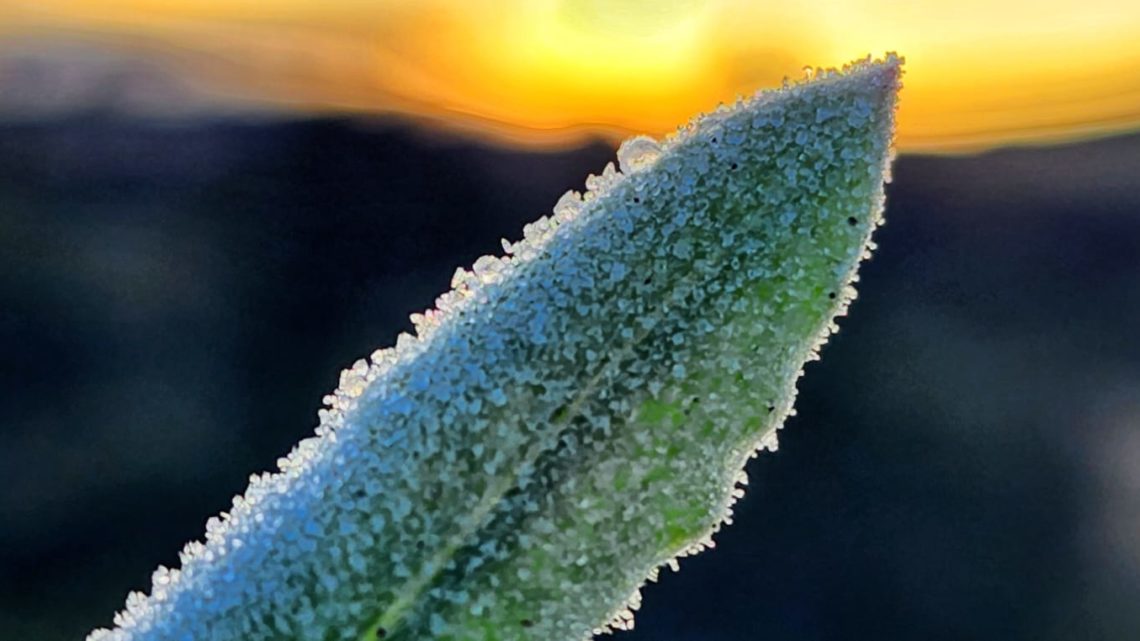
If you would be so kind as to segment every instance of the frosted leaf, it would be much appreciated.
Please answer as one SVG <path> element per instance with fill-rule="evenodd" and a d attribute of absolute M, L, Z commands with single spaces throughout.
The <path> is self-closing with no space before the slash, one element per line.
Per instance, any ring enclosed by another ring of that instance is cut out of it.
<path fill-rule="evenodd" d="M 275 641 L 283 639 L 513 641 L 583 641 L 594 631 L 632 628 L 642 584 L 678 558 L 715 546 L 712 536 L 732 519 L 731 505 L 743 496 L 742 466 L 759 448 L 776 449 L 776 431 L 793 407 L 796 381 L 853 299 L 857 265 L 873 247 L 869 237 L 880 223 L 900 61 L 892 55 L 759 95 L 697 119 L 663 144 L 638 136 L 619 150 L 620 173 L 609 167 L 590 180 L 589 202 L 569 191 L 547 216 L 525 227 L 522 240 L 503 245 L 510 258 L 481 257 L 471 270 L 460 269 L 436 308 L 413 317 L 416 332 L 344 370 L 338 389 L 328 396 L 315 435 L 299 443 L 272 474 L 256 475 L 230 511 L 207 521 L 205 540 L 185 546 L 179 570 L 157 569 L 149 596 L 133 592 L 110 630 L 93 632 L 90 641 Z"/>
<path fill-rule="evenodd" d="M 763 437 L 761 439 L 759 443 L 759 449 L 773 452 L 777 451 L 779 446 L 777 430 L 773 429 Z"/>
<path fill-rule="evenodd" d="M 560 222 L 564 222 L 576 216 L 583 204 L 579 192 L 571 190 L 564 193 L 553 207 L 553 213 L 555 217 Z"/>
<path fill-rule="evenodd" d="M 613 186 L 619 183 L 623 176 L 619 175 L 612 162 L 609 162 L 605 167 L 601 176 L 591 175 L 586 178 L 586 186 L 592 198 L 599 196 Z"/>
<path fill-rule="evenodd" d="M 620 169 L 623 173 L 628 174 L 651 167 L 657 160 L 661 153 L 661 146 L 654 138 L 642 135 L 628 139 L 621 144 L 617 152 Z"/>

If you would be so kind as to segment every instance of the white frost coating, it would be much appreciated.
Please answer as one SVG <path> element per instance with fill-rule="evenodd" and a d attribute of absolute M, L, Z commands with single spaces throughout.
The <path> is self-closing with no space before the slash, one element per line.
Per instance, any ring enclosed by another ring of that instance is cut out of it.
<path fill-rule="evenodd" d="M 617 152 L 620 169 L 623 173 L 628 174 L 650 167 L 654 164 L 661 154 L 660 144 L 650 136 L 636 136 L 622 142 Z"/>
<path fill-rule="evenodd" d="M 700 118 L 661 144 L 656 160 L 643 168 L 637 145 L 622 147 L 623 174 L 610 167 L 588 180 L 585 195 L 567 194 L 547 217 L 526 226 L 523 241 L 503 244 L 508 256 L 481 258 L 470 271 L 460 270 L 433 310 L 413 316 L 416 332 L 348 368 L 321 413 L 316 435 L 299 443 L 273 474 L 254 475 L 230 511 L 208 521 L 204 541 L 186 545 L 179 570 L 157 569 L 149 596 L 132 592 L 113 629 L 93 632 L 90 641 L 209 641 L 420 639 L 577 641 L 603 629 L 631 627 L 641 584 L 681 556 L 712 546 L 712 534 L 731 520 L 731 504 L 743 494 L 742 464 L 761 447 L 775 448 L 774 432 L 792 409 L 796 380 L 853 299 L 855 272 L 881 216 L 901 61 L 891 54 L 880 62 L 862 61 L 841 72 L 819 70 L 811 81 L 762 94 Z"/>

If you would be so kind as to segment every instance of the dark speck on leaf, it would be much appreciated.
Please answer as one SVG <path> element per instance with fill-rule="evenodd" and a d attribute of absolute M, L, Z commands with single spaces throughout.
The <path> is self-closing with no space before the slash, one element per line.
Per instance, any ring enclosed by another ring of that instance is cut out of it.
<path fill-rule="evenodd" d="M 376 638 L 382 638 L 386 637 L 387 633 L 387 632 L 385 628 L 378 628 L 376 631 Z"/>
<path fill-rule="evenodd" d="M 523 619 L 520 621 L 520 625 L 525 628 L 529 628 L 533 626 L 534 624 L 533 620 L 527 619 Z"/>
<path fill-rule="evenodd" d="M 855 217 L 848 217 L 847 222 L 848 224 L 852 226 L 856 225 L 858 221 Z"/>

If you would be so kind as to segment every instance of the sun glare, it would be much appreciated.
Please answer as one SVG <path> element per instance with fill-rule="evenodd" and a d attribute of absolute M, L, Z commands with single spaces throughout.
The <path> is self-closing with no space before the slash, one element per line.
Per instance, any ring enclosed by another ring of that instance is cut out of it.
<path fill-rule="evenodd" d="M 804 66 L 837 66 L 865 55 L 897 50 L 908 58 L 898 143 L 903 152 L 972 150 L 1013 143 L 1029 143 L 1132 130 L 1140 124 L 1140 4 L 1105 0 L 1050 0 L 998 3 L 980 0 L 893 2 L 886 0 L 757 3 L 743 0 L 338 0 L 316 3 L 294 0 L 17 0 L 0 7 L 0 73 L 13 57 L 76 41 L 161 67 L 195 90 L 202 101 L 234 108 L 309 113 L 342 111 L 400 115 L 517 142 L 555 144 L 589 135 L 621 137 L 634 133 L 664 134 L 693 113 L 802 73 Z"/>

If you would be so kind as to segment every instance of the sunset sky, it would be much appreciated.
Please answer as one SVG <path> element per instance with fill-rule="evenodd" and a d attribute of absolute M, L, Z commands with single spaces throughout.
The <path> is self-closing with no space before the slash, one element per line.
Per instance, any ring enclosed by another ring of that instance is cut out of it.
<path fill-rule="evenodd" d="M 324 0 L 6 0 L 0 7 L 0 112 L 32 118 L 63 102 L 90 100 L 91 91 L 69 91 L 70 86 L 102 82 L 94 59 L 106 59 L 120 79 L 122 67 L 141 68 L 179 90 L 170 96 L 147 95 L 148 87 L 128 87 L 128 107 L 172 113 L 191 104 L 207 110 L 301 114 L 340 112 L 395 114 L 508 142 L 556 144 L 598 134 L 612 138 L 643 132 L 662 134 L 722 101 L 805 74 L 804 66 L 835 67 L 854 59 L 896 50 L 907 59 L 898 143 L 901 151 L 969 151 L 1014 143 L 1036 143 L 1136 130 L 1140 125 L 1140 3 L 1119 0 L 953 1 L 752 2 L 744 0 Z"/>

